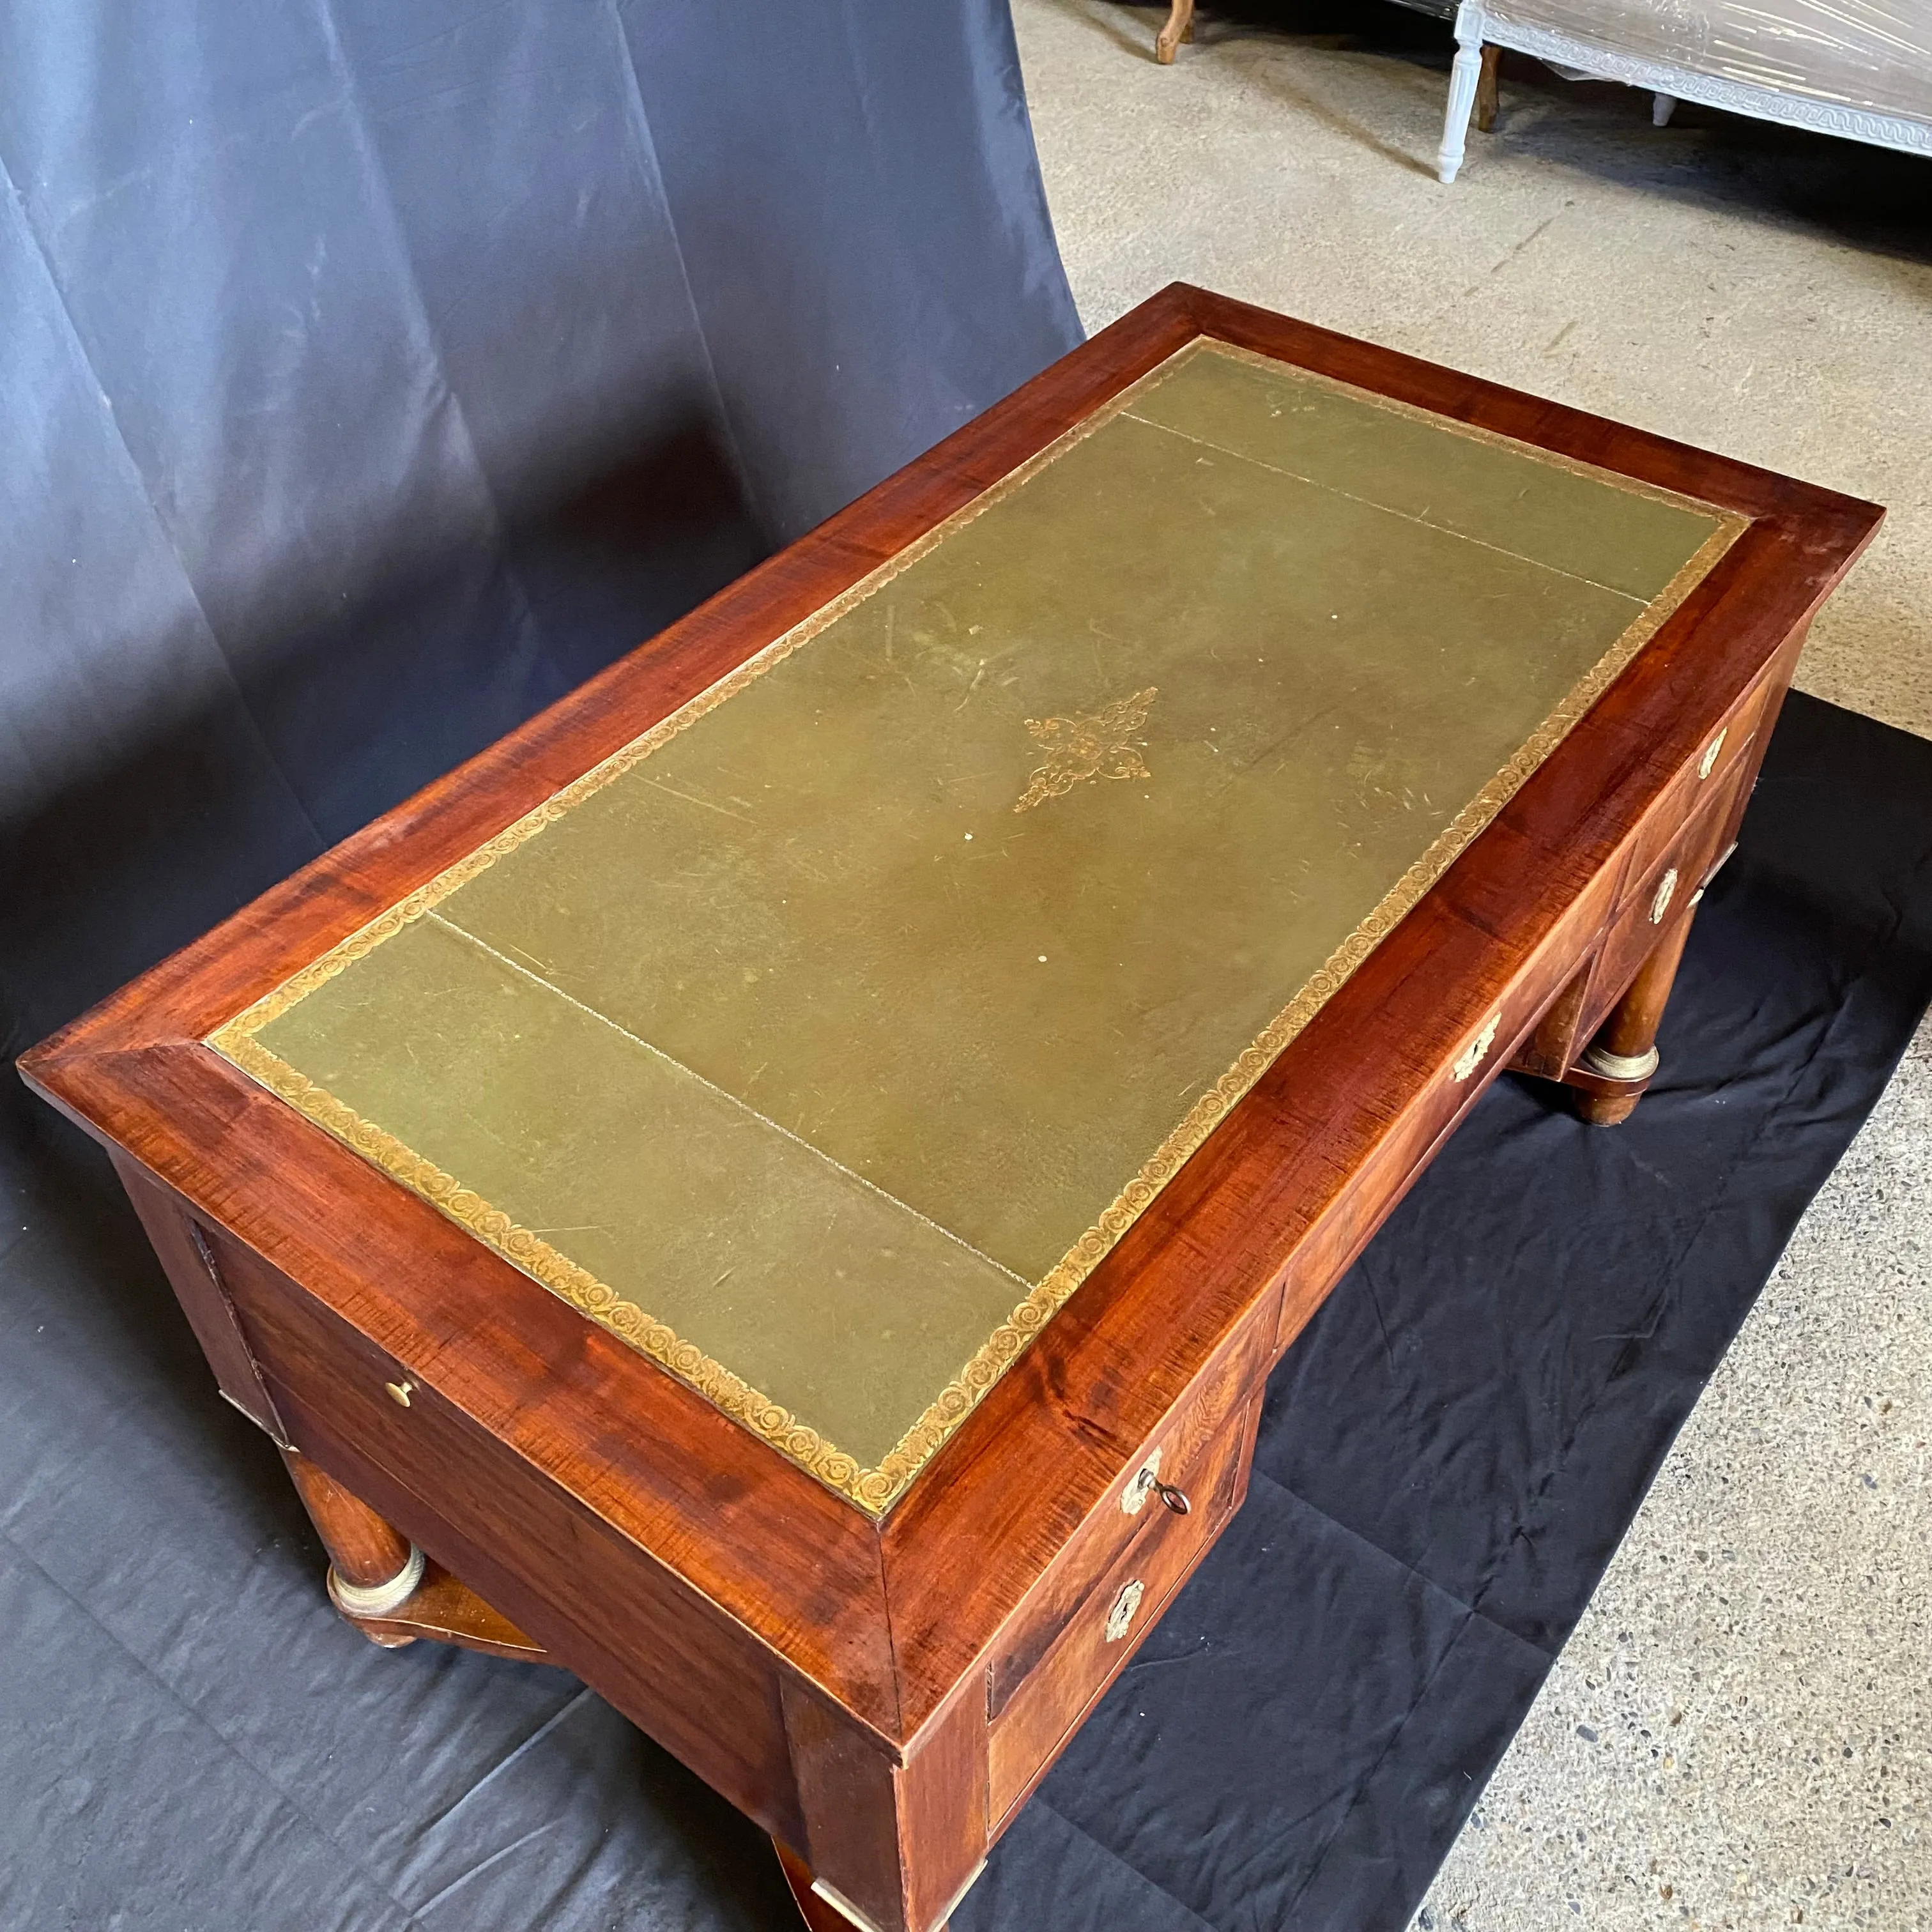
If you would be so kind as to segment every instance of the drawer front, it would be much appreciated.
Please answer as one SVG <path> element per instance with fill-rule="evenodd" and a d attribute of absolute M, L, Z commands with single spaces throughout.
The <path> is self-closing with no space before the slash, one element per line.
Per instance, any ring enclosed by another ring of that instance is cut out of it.
<path fill-rule="evenodd" d="M 1080 1613 L 1123 1552 L 1155 1532 L 1172 1528 L 1177 1514 L 1155 1484 L 1162 1485 L 1188 1504 L 1188 1520 L 1201 1527 L 1201 1512 L 1219 1483 L 1229 1420 L 1260 1390 L 1272 1358 L 1272 1302 L 1197 1379 L 1017 1610 L 997 1641 L 988 1675 L 988 1714 L 996 1718 L 1060 1635 Z"/>
<path fill-rule="evenodd" d="M 1026 1796 L 1088 1710 L 1137 1650 L 1174 1592 L 1196 1565 L 1241 1499 L 1262 1397 L 1258 1390 L 1208 1446 L 1188 1514 L 1180 1516 L 1150 1501 L 1143 1528 L 1097 1581 L 1025 1679 L 1014 1686 L 989 1732 L 989 1816 L 1002 1821 Z"/>
<path fill-rule="evenodd" d="M 1724 785 L 1702 800 L 1700 809 L 1654 860 L 1648 871 L 1628 884 L 1622 906 L 1604 940 L 1592 978 L 1584 1014 L 1584 1037 L 1594 1032 L 1664 936 L 1686 918 L 1708 872 L 1719 857 L 1734 820 L 1741 793 L 1748 786 L 1755 766 L 1734 765 Z"/>
<path fill-rule="evenodd" d="M 1768 676 L 1748 691 L 1720 728 L 1711 734 L 1697 753 L 1676 776 L 1641 823 L 1631 852 L 1620 903 L 1635 899 L 1690 820 L 1707 806 L 1712 796 L 1727 789 L 1742 764 L 1757 762 L 1759 728 L 1776 686 Z"/>
<path fill-rule="evenodd" d="M 1580 892 L 1543 943 L 1504 987 L 1496 1001 L 1472 1023 L 1436 1066 L 1422 1103 L 1407 1108 L 1300 1243 L 1287 1274 L 1274 1351 L 1277 1356 L 1290 1346 L 1334 1282 L 1366 1245 L 1444 1138 L 1456 1126 L 1496 1072 L 1532 1054 L 1565 1052 L 1576 1005 L 1569 990 L 1588 967 L 1610 913 L 1618 869 L 1614 855 Z M 1526 1070 L 1546 1071 L 1540 1063 Z"/>
<path fill-rule="evenodd" d="M 1558 1011 L 1567 990 L 1587 965 L 1593 944 L 1609 918 L 1618 872 L 1612 860 L 1580 892 L 1549 939 L 1522 968 L 1439 1067 L 1423 1106 L 1412 1112 L 1400 1133 L 1384 1144 L 1387 1157 L 1418 1168 L 1443 1138 L 1459 1124 L 1496 1072 L 1535 1052 L 1544 1021 L 1564 1018 Z"/>
<path fill-rule="evenodd" d="M 1460 1120 L 1496 1071 L 1513 1063 L 1587 958 L 1589 945 L 1609 912 L 1613 872 L 1608 868 L 1580 896 L 1558 932 L 1507 987 L 1480 1024 L 1466 1035 L 1456 1053 L 1436 1076 L 1426 1116 L 1430 1146 Z"/>

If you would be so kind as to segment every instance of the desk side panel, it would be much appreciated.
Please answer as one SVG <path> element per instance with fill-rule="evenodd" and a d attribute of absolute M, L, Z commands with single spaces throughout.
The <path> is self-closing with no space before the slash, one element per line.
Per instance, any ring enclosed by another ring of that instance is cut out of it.
<path fill-rule="evenodd" d="M 231 1317 L 231 1346 L 254 1370 L 264 1402 L 296 1450 L 341 1483 L 540 1642 L 555 1662 L 568 1668 L 763 1828 L 794 1843 L 802 1836 L 778 1690 L 783 1666 L 766 1647 L 644 1550 L 601 1520 L 352 1326 L 223 1230 L 189 1214 L 176 1196 L 123 1153 L 116 1161 L 137 1202 L 178 1292 L 200 1263 Z M 386 1391 L 392 1382 L 410 1394 L 405 1406 Z"/>

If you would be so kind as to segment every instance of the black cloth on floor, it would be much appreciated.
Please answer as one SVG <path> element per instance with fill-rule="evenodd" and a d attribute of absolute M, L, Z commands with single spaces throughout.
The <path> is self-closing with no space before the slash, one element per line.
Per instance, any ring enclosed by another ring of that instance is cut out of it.
<path fill-rule="evenodd" d="M 1628 1126 L 1586 1129 L 1543 1087 L 1498 1080 L 1276 1371 L 1246 1505 L 1000 1846 L 955 1918 L 958 1932 L 1396 1931 L 1413 1911 L 1792 1227 L 1876 1099 L 1932 994 L 1932 744 L 1798 696 L 1780 723 L 1739 851 L 1702 907 L 1664 1034 L 1662 1076 Z M 0 1928 L 131 1931 L 785 1932 L 797 1922 L 764 1840 L 695 1780 L 563 1674 L 435 1648 L 378 1652 L 335 1618 L 321 1595 L 320 1554 L 272 1449 L 218 1400 L 140 1233 L 92 1157 L 13 1143 L 0 1256 Z"/>
<path fill-rule="evenodd" d="M 1020 1901 L 1068 1868 L 1070 1836 L 1099 1870 L 1126 1867 L 1094 1926 L 1148 1932 L 1204 1922 L 1225 1931 L 1390 1932 L 1406 1925 L 1637 1509 L 1670 1444 L 1768 1276 L 1796 1222 L 1874 1103 L 1932 995 L 1932 744 L 1796 693 L 1787 702 L 1736 854 L 1702 905 L 1660 1036 L 1660 1075 L 1628 1124 L 1586 1127 L 1538 1082 L 1498 1080 L 1334 1293 L 1271 1379 L 1249 1502 L 994 1857 L 992 1886 L 958 1916 L 958 1932 L 1025 1923 Z"/>

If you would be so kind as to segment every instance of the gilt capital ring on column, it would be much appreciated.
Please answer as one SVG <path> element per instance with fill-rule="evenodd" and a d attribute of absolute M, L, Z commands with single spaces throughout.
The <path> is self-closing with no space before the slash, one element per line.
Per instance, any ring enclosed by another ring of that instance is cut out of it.
<path fill-rule="evenodd" d="M 400 1608 L 417 1589 L 424 1574 L 425 1558 L 422 1550 L 412 1543 L 407 1560 L 394 1577 L 374 1586 L 358 1586 L 344 1580 L 332 1564 L 327 1575 L 327 1590 L 338 1608 L 349 1616 L 362 1618 L 382 1617 Z"/>
<path fill-rule="evenodd" d="M 1606 1078 L 1622 1081 L 1646 1079 L 1654 1074 L 1659 1064 L 1659 1054 L 1654 1046 L 1638 1055 L 1619 1054 L 1604 1048 L 1592 1046 L 1582 1054 L 1580 1064 L 1586 1070 Z"/>

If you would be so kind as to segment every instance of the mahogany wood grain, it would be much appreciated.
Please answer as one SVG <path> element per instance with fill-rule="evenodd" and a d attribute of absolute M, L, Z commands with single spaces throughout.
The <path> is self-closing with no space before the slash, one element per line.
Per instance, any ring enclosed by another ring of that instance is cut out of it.
<path fill-rule="evenodd" d="M 370 1588 L 392 1582 L 408 1567 L 412 1551 L 409 1539 L 314 1462 L 292 1450 L 284 1450 L 283 1458 L 292 1480 L 328 1555 L 334 1570 L 343 1580 L 359 1588 Z"/>
<path fill-rule="evenodd" d="M 1266 1372 L 1496 1071 L 1556 1027 L 1570 1054 L 1586 1018 L 1574 988 L 1605 985 L 1601 946 L 1640 843 L 1684 837 L 1696 763 L 1726 719 L 1761 701 L 1756 728 L 1721 754 L 1741 774 L 1723 819 L 1733 823 L 1811 616 L 1871 536 L 1875 506 L 1179 284 L 1150 301 L 558 704 L 334 850 L 27 1055 L 28 1083 L 109 1146 L 226 1394 L 640 1724 L 890 1932 L 926 1932 L 988 1840 L 987 1682 L 1001 1654 L 1057 1655 L 1120 1552 L 1107 1513 L 1149 1447 Z M 1201 333 L 1743 514 L 1750 526 L 1491 824 L 1299 1035 L 967 1420 L 884 1522 L 874 1524 L 619 1340 L 597 1328 L 200 1044 L 217 1026 L 763 648 Z M 396 1378 L 418 1390 L 406 1412 L 381 1393 Z M 1029 1693 L 1009 1682 L 1003 1723 Z"/>
<path fill-rule="evenodd" d="M 402 1606 L 385 1616 L 350 1618 L 366 1635 L 379 1643 L 398 1644 L 427 1639 L 518 1661 L 554 1664 L 557 1661 L 538 1643 L 437 1563 L 428 1563 L 422 1582 Z"/>
<path fill-rule="evenodd" d="M 1768 674 L 1757 683 L 1720 726 L 1720 736 L 1712 736 L 1640 825 L 1633 842 L 1628 872 L 1634 880 L 1651 871 L 1665 846 L 1675 837 L 1676 830 L 1713 794 L 1724 789 L 1743 767 L 1751 775 L 1744 782 L 1747 792 L 1761 761 L 1766 740 L 1760 727 L 1767 710 L 1773 710 L 1783 694 L 1784 681 Z M 1708 772 L 1704 768 L 1706 758 L 1712 759 Z"/>
<path fill-rule="evenodd" d="M 1244 1497 L 1261 1400 L 1258 1394 L 1227 1424 L 1211 1448 L 1197 1508 L 1183 1518 L 1162 1513 L 1115 1561 L 991 1727 L 988 1789 L 996 1836 L 1054 1762 L 1087 1714 L 1138 1652 L 1174 1594 L 1193 1572 Z M 1130 1588 L 1138 1592 L 1137 1600 L 1123 1598 Z"/>
<path fill-rule="evenodd" d="M 112 1162 L 208 1360 L 222 1396 L 266 1432 L 280 1448 L 287 1449 L 287 1438 L 220 1280 L 204 1236 L 178 1197 L 161 1186 L 122 1148 L 110 1141 L 106 1146 Z"/>
<path fill-rule="evenodd" d="M 814 1876 L 832 1884 L 880 1932 L 924 1932 L 940 1925 L 982 1862 L 988 1838 L 987 1717 L 982 1697 L 957 1696 L 927 1731 L 917 1751 L 901 1762 L 856 1731 L 838 1710 L 812 1688 L 788 1678 L 781 1689 L 808 1858 Z"/>
<path fill-rule="evenodd" d="M 1720 843 L 1740 794 L 1748 789 L 1751 767 L 1734 768 L 1723 787 L 1701 801 L 1696 812 L 1654 856 L 1645 871 L 1630 878 L 1600 948 L 1598 966 L 1584 1010 L 1584 1030 L 1593 1035 L 1623 996 L 1652 952 L 1676 938 L 1678 928 L 1688 925 L 1693 898 L 1723 848 Z"/>
<path fill-rule="evenodd" d="M 1714 836 L 1702 843 L 1717 856 L 1702 867 L 1699 896 L 1731 850 L 1809 626 L 1801 625 L 1736 703 L 1696 757 L 1687 762 L 1641 819 L 1630 838 L 1617 894 L 1618 910 L 1654 889 L 1666 854 L 1682 839 L 1685 824 L 1714 793 L 1727 795 Z M 1635 976 L 1630 962 L 1646 952 L 1640 926 L 1636 945 L 1618 948 L 1607 934 L 1589 966 L 1580 971 L 1511 1063 L 1516 1070 L 1563 1082 L 1576 1090 L 1582 1116 L 1597 1124 L 1613 1125 L 1628 1118 L 1656 1071 L 1634 1078 L 1611 1077 L 1581 1060 L 1581 1050 L 1620 1000 L 1628 997 Z M 1650 970 L 1642 1000 L 1660 1016 L 1688 934 L 1673 928 L 1660 944 L 1670 946 L 1671 965 Z"/>
<path fill-rule="evenodd" d="M 217 1257 L 278 1405 L 302 1451 L 511 1618 L 514 1624 L 770 1831 L 782 1834 L 796 1819 L 779 1706 L 780 1668 L 769 1652 L 674 1571 L 622 1536 L 422 1379 L 404 1411 L 382 1392 L 395 1364 L 257 1260 L 218 1238 Z M 809 1618 L 815 1607 L 810 1591 L 802 1592 L 796 1614 Z"/>
<path fill-rule="evenodd" d="M 1580 1043 L 1582 1011 L 1592 970 L 1587 963 L 1574 974 L 1532 1031 L 1518 1046 L 1508 1064 L 1510 1070 L 1552 1081 L 1562 1081 Z"/>
<path fill-rule="evenodd" d="M 987 1702 L 989 1714 L 995 1718 L 1125 1549 L 1153 1534 L 1212 1534 L 1213 1512 L 1192 1509 L 1195 1500 L 1205 1503 L 1215 1492 L 1229 1436 L 1229 1420 L 1250 1400 L 1274 1356 L 1274 1325 L 1265 1308 L 1258 1319 L 1251 1320 L 1169 1414 L 1155 1439 L 1132 1459 L 1102 1506 L 1089 1516 L 1038 1584 L 1002 1628 L 988 1666 Z M 1181 1516 L 1151 1496 L 1131 1515 L 1123 1506 L 1127 1492 L 1150 1454 L 1160 1453 L 1160 1478 L 1178 1490 L 1190 1508 Z"/>

